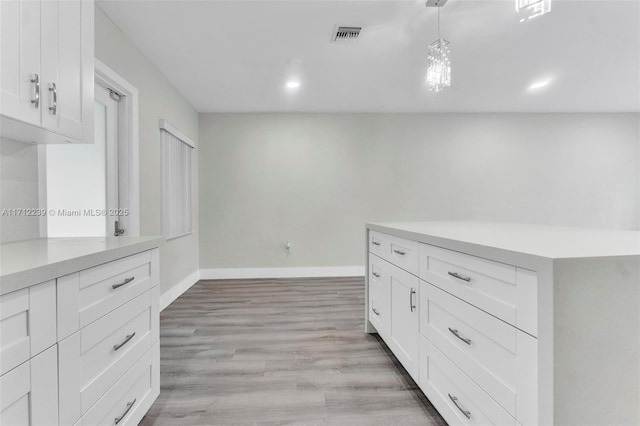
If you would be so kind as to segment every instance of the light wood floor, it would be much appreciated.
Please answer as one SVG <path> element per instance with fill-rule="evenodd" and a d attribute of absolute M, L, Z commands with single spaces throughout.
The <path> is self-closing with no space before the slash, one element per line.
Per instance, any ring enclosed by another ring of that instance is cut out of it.
<path fill-rule="evenodd" d="M 364 280 L 351 278 L 328 279 L 200 281 L 161 313 L 161 394 L 141 424 L 153 425 L 446 425 L 443 420 L 379 338 L 364 333 Z"/>

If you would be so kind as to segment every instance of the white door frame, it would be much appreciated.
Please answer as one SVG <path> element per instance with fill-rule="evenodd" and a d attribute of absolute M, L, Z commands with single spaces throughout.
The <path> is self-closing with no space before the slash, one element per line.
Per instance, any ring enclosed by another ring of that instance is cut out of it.
<path fill-rule="evenodd" d="M 129 210 L 128 223 L 125 235 L 134 236 L 140 236 L 140 204 L 139 181 L 139 133 L 138 110 L 139 101 L 138 90 L 109 67 L 96 58 L 95 63 L 95 84 L 110 88 L 123 96 L 118 104 L 118 146 L 128 148 L 124 155 L 119 155 L 121 174 L 123 169 L 127 176 L 121 176 L 128 185 L 120 186 L 120 198 L 126 200 L 126 206 Z"/>

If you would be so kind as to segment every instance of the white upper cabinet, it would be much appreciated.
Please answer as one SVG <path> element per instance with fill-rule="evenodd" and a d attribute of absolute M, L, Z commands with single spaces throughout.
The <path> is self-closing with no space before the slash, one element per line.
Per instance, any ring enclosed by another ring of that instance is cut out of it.
<path fill-rule="evenodd" d="M 10 0 L 0 2 L 0 78 L 0 113 L 37 126 L 40 122 L 40 58 L 40 41 L 41 37 L 40 26 L 41 6 L 39 1 L 18 1 Z"/>
<path fill-rule="evenodd" d="M 0 4 L 1 73 L 0 123 L 2 136 L 14 139 L 40 143 L 53 143 L 76 142 L 93 143 L 94 35 L 94 9 L 93 0 L 3 0 Z"/>

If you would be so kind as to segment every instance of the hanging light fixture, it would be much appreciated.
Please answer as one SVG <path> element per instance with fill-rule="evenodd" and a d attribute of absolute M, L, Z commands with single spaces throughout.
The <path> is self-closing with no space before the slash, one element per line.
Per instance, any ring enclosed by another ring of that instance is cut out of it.
<path fill-rule="evenodd" d="M 520 22 L 532 19 L 550 12 L 551 10 L 551 0 L 515 0 L 516 8 L 516 12 L 521 16 Z"/>
<path fill-rule="evenodd" d="M 429 90 L 439 92 L 445 88 L 451 86 L 451 73 L 450 52 L 448 46 L 450 42 L 440 37 L 440 9 L 446 2 L 446 0 L 429 0 L 426 7 L 438 7 L 438 39 L 429 45 L 428 50 L 428 57 L 427 82 Z"/>

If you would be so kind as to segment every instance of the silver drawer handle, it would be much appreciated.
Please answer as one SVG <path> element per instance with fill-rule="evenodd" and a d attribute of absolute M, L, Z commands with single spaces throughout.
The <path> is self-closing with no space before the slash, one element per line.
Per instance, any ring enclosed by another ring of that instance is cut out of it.
<path fill-rule="evenodd" d="M 455 336 L 462 341 L 468 345 L 471 345 L 471 340 L 467 338 L 461 337 L 457 329 L 453 329 L 449 327 L 448 330 Z"/>
<path fill-rule="evenodd" d="M 381 275 L 379 273 L 373 272 L 372 273 L 374 277 L 379 278 Z"/>
<path fill-rule="evenodd" d="M 468 411 L 463 409 L 458 403 L 458 398 L 449 394 L 448 395 L 450 399 L 458 409 L 467 419 L 471 419 L 471 413 Z"/>
<path fill-rule="evenodd" d="M 380 246 L 382 244 L 378 241 L 374 240 L 372 240 L 372 244 L 376 246 Z"/>
<path fill-rule="evenodd" d="M 392 250 L 397 254 L 403 256 L 407 253 L 406 252 L 396 249 Z"/>
<path fill-rule="evenodd" d="M 53 81 L 51 84 L 53 86 L 49 88 L 49 91 L 52 92 L 53 98 L 52 106 L 48 109 L 53 113 L 51 114 L 55 116 L 57 112 L 57 89 L 56 85 Z"/>
<path fill-rule="evenodd" d="M 416 292 L 413 288 L 411 288 L 410 295 L 410 309 L 412 313 L 416 307 L 414 304 L 413 299 L 413 295 L 417 293 Z"/>
<path fill-rule="evenodd" d="M 120 417 L 116 417 L 115 419 L 115 423 L 114 424 L 116 425 L 120 423 L 128 413 L 133 406 L 136 402 L 137 399 L 134 399 L 134 400 L 128 403 L 127 402 L 127 407 L 125 411 Z"/>
<path fill-rule="evenodd" d="M 452 277 L 468 282 L 472 281 L 471 280 L 471 278 L 467 276 L 463 276 L 456 272 L 454 272 L 448 271 L 448 275 L 452 276 Z"/>
<path fill-rule="evenodd" d="M 39 76 L 38 74 L 34 74 L 34 78 L 29 81 L 32 83 L 34 83 L 35 87 L 35 97 L 31 102 L 37 110 L 39 108 L 40 98 L 40 85 Z"/>
<path fill-rule="evenodd" d="M 374 308 L 372 308 L 372 310 L 374 313 L 375 314 L 378 316 L 381 314 Z"/>
<path fill-rule="evenodd" d="M 131 282 L 135 279 L 135 276 L 132 277 L 128 278 L 127 278 L 121 283 L 112 285 L 112 289 L 116 289 L 125 285 Z"/>
<path fill-rule="evenodd" d="M 125 339 L 122 343 L 113 346 L 114 351 L 116 351 L 123 347 L 125 345 L 134 337 L 136 333 L 134 331 L 134 333 L 127 335 Z"/>

